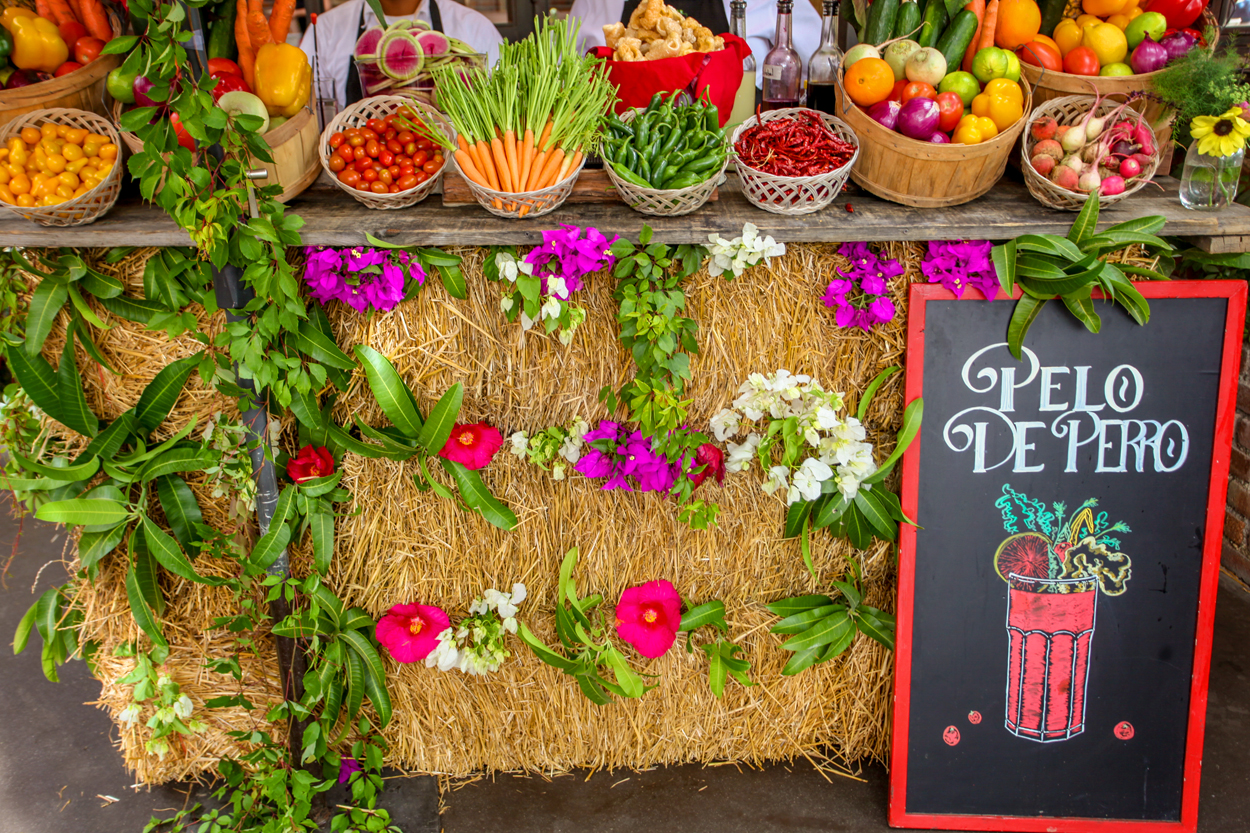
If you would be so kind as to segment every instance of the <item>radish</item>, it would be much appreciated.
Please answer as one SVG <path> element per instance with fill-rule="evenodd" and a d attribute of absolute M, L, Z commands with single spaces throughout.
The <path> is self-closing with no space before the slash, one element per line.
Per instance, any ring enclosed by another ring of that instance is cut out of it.
<path fill-rule="evenodd" d="M 1085 165 L 1078 155 L 1074 154 L 1067 155 L 1060 163 L 1060 166 L 1067 167 L 1073 170 L 1074 172 L 1079 173 L 1084 169 Z"/>
<path fill-rule="evenodd" d="M 1125 159 L 1120 163 L 1119 174 L 1125 178 L 1131 178 L 1140 174 L 1142 169 L 1140 163 L 1134 158 L 1130 157 Z"/>
<path fill-rule="evenodd" d="M 1058 124 L 1054 118 L 1049 117 L 1045 117 L 1033 123 L 1030 128 L 1031 134 L 1035 140 L 1041 141 L 1051 139 L 1056 135 L 1058 128 Z"/>
<path fill-rule="evenodd" d="M 1152 157 L 1142 153 L 1135 153 L 1130 158 L 1137 161 L 1142 171 L 1146 170 L 1147 166 L 1151 164 L 1154 161 Z"/>
<path fill-rule="evenodd" d="M 1078 190 L 1085 192 L 1092 192 L 1098 190 L 1101 184 L 1101 178 L 1098 173 L 1096 166 L 1087 169 L 1079 176 L 1078 183 Z"/>
<path fill-rule="evenodd" d="M 1142 153 L 1152 157 L 1156 152 L 1153 135 L 1144 122 L 1139 121 L 1134 127 L 1133 135 L 1135 141 L 1142 147 Z"/>
<path fill-rule="evenodd" d="M 1061 165 L 1054 168 L 1050 175 L 1050 180 L 1056 185 L 1067 190 L 1074 191 L 1078 188 L 1078 173 L 1065 165 Z"/>
<path fill-rule="evenodd" d="M 1087 137 L 1084 124 L 1071 126 L 1064 134 L 1060 140 L 1062 147 L 1071 154 L 1080 151 L 1086 143 Z"/>
<path fill-rule="evenodd" d="M 1070 128 L 1066 125 L 1059 125 L 1056 130 L 1056 133 L 1054 137 L 1057 141 L 1062 141 L 1063 136 L 1067 133 Z"/>
<path fill-rule="evenodd" d="M 1039 154 L 1031 158 L 1030 163 L 1037 172 L 1043 176 L 1047 176 L 1053 171 L 1056 166 L 1056 161 L 1054 157 L 1049 155 Z"/>
<path fill-rule="evenodd" d="M 1125 181 L 1119 176 L 1111 176 L 1102 180 L 1099 190 L 1100 194 L 1106 196 L 1112 196 L 1120 194 L 1125 191 Z"/>
<path fill-rule="evenodd" d="M 1093 117 L 1088 119 L 1085 125 L 1087 140 L 1092 140 L 1096 138 L 1102 133 L 1106 119 L 1101 117 Z"/>
<path fill-rule="evenodd" d="M 1056 163 L 1064 156 L 1064 151 L 1060 143 L 1052 139 L 1046 139 L 1039 142 L 1034 146 L 1033 151 L 1034 157 L 1041 155 L 1052 157 Z"/>

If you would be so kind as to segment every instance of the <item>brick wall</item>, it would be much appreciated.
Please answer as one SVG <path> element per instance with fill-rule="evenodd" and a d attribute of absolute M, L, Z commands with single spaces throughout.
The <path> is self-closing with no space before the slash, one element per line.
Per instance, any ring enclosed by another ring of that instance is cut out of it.
<path fill-rule="evenodd" d="M 1244 582 L 1250 583 L 1250 474 L 1250 348 L 1243 346 L 1237 405 L 1237 414 L 1233 446 L 1231 453 L 1228 498 L 1225 521 L 1222 564 Z"/>

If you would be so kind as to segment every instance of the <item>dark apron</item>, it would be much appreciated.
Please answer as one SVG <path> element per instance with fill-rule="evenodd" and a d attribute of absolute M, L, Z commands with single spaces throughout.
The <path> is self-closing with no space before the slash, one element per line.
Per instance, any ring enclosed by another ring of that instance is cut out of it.
<path fill-rule="evenodd" d="M 350 55 L 348 59 L 349 64 L 345 91 L 346 103 L 349 106 L 361 100 L 364 96 L 358 70 L 354 58 Z M 439 32 L 443 32 L 441 17 L 437 0 L 428 0 L 432 29 Z M 359 40 L 365 31 L 364 8 L 363 4 L 358 21 L 358 27 L 355 40 Z M 386 26 L 385 22 L 381 20 L 380 25 Z"/>
<path fill-rule="evenodd" d="M 715 35 L 726 33 L 730 31 L 730 26 L 722 0 L 681 0 L 669 4 L 688 17 L 692 17 L 702 25 L 708 28 Z M 637 0 L 625 0 L 621 21 L 624 26 L 628 27 L 630 18 L 634 10 L 638 5 Z"/>

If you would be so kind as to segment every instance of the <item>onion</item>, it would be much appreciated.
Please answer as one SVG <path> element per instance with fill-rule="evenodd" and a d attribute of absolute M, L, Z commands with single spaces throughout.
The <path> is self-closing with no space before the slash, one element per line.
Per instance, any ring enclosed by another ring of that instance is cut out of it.
<path fill-rule="evenodd" d="M 929 137 L 928 142 L 936 144 L 950 143 L 950 138 L 940 130 L 936 131 Z"/>
<path fill-rule="evenodd" d="M 1114 144 L 1111 151 L 1114 155 L 1121 156 L 1130 156 L 1139 151 L 1139 146 L 1126 140 L 1120 140 Z"/>
<path fill-rule="evenodd" d="M 1196 45 L 1197 39 L 1192 35 L 1184 31 L 1178 31 L 1163 38 L 1159 43 L 1167 52 L 1167 58 L 1169 62 L 1185 55 Z"/>
<path fill-rule="evenodd" d="M 897 124 L 899 112 L 902 106 L 899 102 L 886 100 L 873 105 L 867 111 L 868 116 L 890 130 L 894 130 Z"/>
<path fill-rule="evenodd" d="M 162 103 L 155 101 L 146 94 L 155 86 L 154 82 L 149 79 L 145 76 L 137 76 L 133 83 L 133 90 L 136 106 L 141 107 L 159 107 Z"/>
<path fill-rule="evenodd" d="M 35 72 L 28 70 L 17 69 L 12 73 L 4 87 L 6 89 L 16 89 L 34 84 L 40 81 Z"/>
<path fill-rule="evenodd" d="M 940 108 L 934 100 L 916 97 L 903 104 L 899 112 L 896 129 L 905 136 L 922 141 L 928 141 L 930 137 L 937 129 L 940 117 Z"/>
<path fill-rule="evenodd" d="M 1135 73 L 1142 74 L 1154 72 L 1163 68 L 1169 60 L 1167 51 L 1163 46 L 1156 42 L 1147 34 L 1140 44 L 1132 52 L 1129 62 Z"/>

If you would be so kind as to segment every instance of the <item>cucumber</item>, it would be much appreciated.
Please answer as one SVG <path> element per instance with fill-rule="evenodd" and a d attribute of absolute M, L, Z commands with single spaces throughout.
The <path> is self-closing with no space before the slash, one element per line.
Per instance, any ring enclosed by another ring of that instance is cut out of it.
<path fill-rule="evenodd" d="M 234 51 L 235 43 L 233 35 L 233 21 L 223 18 L 219 18 L 210 23 L 207 45 L 207 53 L 210 58 L 234 58 Z"/>
<path fill-rule="evenodd" d="M 923 24 L 917 40 L 922 47 L 933 47 L 938 40 L 946 27 L 948 19 L 944 0 L 928 0 L 923 15 Z"/>
<path fill-rule="evenodd" d="M 1042 20 L 1039 33 L 1049 37 L 1053 35 L 1054 30 L 1058 23 L 1064 16 L 1067 0 L 1040 0 L 1040 8 L 1042 16 Z"/>
<path fill-rule="evenodd" d="M 945 6 L 947 13 L 948 20 L 953 20 L 960 10 L 964 8 L 967 3 L 967 0 L 945 0 Z"/>
<path fill-rule="evenodd" d="M 922 14 L 920 4 L 914 0 L 903 0 L 899 10 L 893 30 L 892 38 L 916 38 L 918 34 L 918 29 L 921 25 Z"/>
<path fill-rule="evenodd" d="M 900 0 L 876 0 L 869 6 L 868 22 L 865 28 L 865 43 L 878 46 L 888 40 L 893 29 L 900 5 Z"/>
<path fill-rule="evenodd" d="M 978 22 L 976 14 L 970 10 L 965 9 L 959 12 L 954 18 L 935 46 L 946 59 L 948 69 L 953 72 L 960 64 L 976 33 Z"/>

